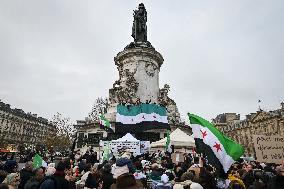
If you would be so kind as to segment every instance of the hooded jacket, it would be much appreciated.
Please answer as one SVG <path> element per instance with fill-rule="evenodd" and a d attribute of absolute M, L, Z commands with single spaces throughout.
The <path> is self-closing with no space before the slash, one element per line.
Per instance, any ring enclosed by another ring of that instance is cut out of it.
<path fill-rule="evenodd" d="M 232 181 L 237 181 L 241 186 L 242 184 L 243 188 L 247 188 L 246 187 L 243 181 L 240 179 L 231 174 L 229 174 L 228 177 L 229 180 Z"/>
<path fill-rule="evenodd" d="M 135 171 L 135 169 L 134 168 L 131 160 L 127 158 L 121 158 L 116 161 L 116 166 L 121 167 L 125 166 L 126 164 L 128 168 L 130 173 L 134 173 Z"/>

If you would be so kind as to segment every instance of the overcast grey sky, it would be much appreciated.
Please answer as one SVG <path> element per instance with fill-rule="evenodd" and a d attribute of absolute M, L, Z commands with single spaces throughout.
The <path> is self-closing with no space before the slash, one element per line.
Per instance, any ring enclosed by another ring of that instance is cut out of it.
<path fill-rule="evenodd" d="M 189 112 L 194 113 L 210 119 L 221 113 L 228 112 L 237 112 L 243 116 L 248 113 L 257 111 L 258 99 L 262 100 L 262 108 L 268 110 L 279 108 L 280 102 L 284 100 L 284 1 L 240 0 L 230 1 L 226 0 L 180 1 L 136 1 L 130 0 L 118 1 L 28 0 L 0 0 L 0 99 L 14 107 L 21 108 L 25 111 L 34 113 L 50 119 L 57 111 L 73 120 L 82 119 L 88 114 L 95 99 L 102 96 L 107 98 L 109 89 L 118 77 L 118 72 L 114 64 L 113 57 L 132 41 L 131 32 L 133 18 L 132 12 L 140 2 L 144 3 L 148 12 L 148 39 L 152 44 L 163 56 L 165 60 L 160 73 L 160 87 L 167 83 L 171 86 L 170 97 L 175 100 L 182 116 Z"/>

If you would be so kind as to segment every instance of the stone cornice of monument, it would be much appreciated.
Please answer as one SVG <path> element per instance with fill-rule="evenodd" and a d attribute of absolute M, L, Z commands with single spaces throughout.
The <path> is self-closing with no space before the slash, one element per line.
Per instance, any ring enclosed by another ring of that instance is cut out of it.
<path fill-rule="evenodd" d="M 163 63 L 164 60 L 161 54 L 154 49 L 152 48 L 148 48 L 134 47 L 136 48 L 125 49 L 122 51 L 118 53 L 116 57 L 114 57 L 115 65 L 120 66 L 123 62 L 123 60 L 130 58 L 132 58 L 136 56 L 146 57 L 150 57 L 155 60 L 156 60 L 157 64 L 158 62 L 159 69 Z"/>

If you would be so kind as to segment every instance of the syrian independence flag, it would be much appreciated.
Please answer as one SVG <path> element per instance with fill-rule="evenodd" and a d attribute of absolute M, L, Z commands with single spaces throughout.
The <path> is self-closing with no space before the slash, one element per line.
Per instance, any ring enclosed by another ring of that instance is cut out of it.
<path fill-rule="evenodd" d="M 44 161 L 40 155 L 36 154 L 33 159 L 33 168 L 46 167 L 47 167 L 47 163 Z"/>
<path fill-rule="evenodd" d="M 106 119 L 104 115 L 101 115 L 99 119 L 100 127 L 105 130 L 108 131 L 113 132 L 113 130 L 110 123 L 108 119 Z"/>
<path fill-rule="evenodd" d="M 118 105 L 117 107 L 116 122 L 115 128 L 116 132 L 124 133 L 127 132 L 133 133 L 138 132 L 140 132 L 151 129 L 170 129 L 168 122 L 166 112 L 167 114 L 166 108 L 155 104 L 151 104 L 141 103 L 143 104 L 135 105 Z"/>
<path fill-rule="evenodd" d="M 196 148 L 197 153 L 201 153 L 205 155 L 207 160 L 209 165 L 210 164 L 217 169 L 218 174 L 227 173 L 232 164 L 242 156 L 244 152 L 244 148 L 239 144 L 230 139 L 224 135 L 212 124 L 208 121 L 198 116 L 192 114 L 188 114 L 193 134 L 195 140 Z"/>
<path fill-rule="evenodd" d="M 169 152 L 170 154 L 172 152 L 171 145 L 170 136 L 170 132 L 171 131 L 167 130 L 166 140 L 165 151 Z"/>

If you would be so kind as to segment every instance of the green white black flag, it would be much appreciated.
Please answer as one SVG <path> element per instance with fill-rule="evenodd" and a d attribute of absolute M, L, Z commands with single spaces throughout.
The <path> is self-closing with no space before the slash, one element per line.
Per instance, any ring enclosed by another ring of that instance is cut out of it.
<path fill-rule="evenodd" d="M 106 119 L 104 115 L 101 115 L 100 118 L 100 125 L 108 128 L 111 128 L 111 125 L 108 119 Z"/>
<path fill-rule="evenodd" d="M 143 103 L 136 105 L 120 105 L 122 104 L 117 105 L 116 123 L 115 126 L 116 132 L 123 132 L 121 133 L 129 132 L 133 133 L 147 131 L 145 130 L 156 129 L 170 129 L 168 122 L 167 115 L 167 111 L 165 107 L 156 104 L 152 104 Z"/>
<path fill-rule="evenodd" d="M 211 162 L 208 163 L 214 164 L 218 164 L 222 166 L 224 173 L 228 171 L 232 164 L 242 156 L 244 152 L 244 148 L 239 144 L 232 140 L 227 137 L 222 133 L 212 124 L 208 121 L 200 117 L 193 114 L 188 114 L 191 128 L 192 127 L 193 136 L 195 140 L 196 148 L 197 152 L 205 154 Z"/>

